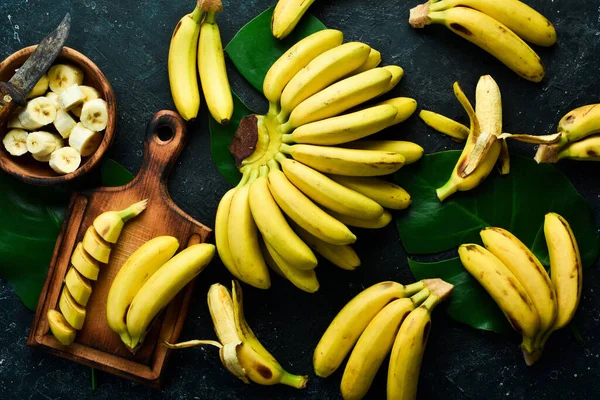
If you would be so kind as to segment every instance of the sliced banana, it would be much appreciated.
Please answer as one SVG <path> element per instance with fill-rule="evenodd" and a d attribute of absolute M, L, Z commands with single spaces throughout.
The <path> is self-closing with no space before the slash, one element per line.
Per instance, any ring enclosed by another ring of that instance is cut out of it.
<path fill-rule="evenodd" d="M 98 279 L 99 271 L 99 266 L 98 262 L 94 259 L 84 250 L 82 241 L 78 244 L 71 257 L 71 263 L 84 277 L 94 281 Z"/>
<path fill-rule="evenodd" d="M 26 144 L 27 150 L 35 156 L 45 156 L 50 154 L 57 149 L 59 143 L 57 141 L 55 135 L 48 132 L 42 131 L 31 132 L 31 133 L 27 135 Z"/>
<path fill-rule="evenodd" d="M 72 130 L 76 125 L 77 123 L 73 117 L 66 111 L 62 109 L 58 109 L 56 119 L 54 120 L 53 125 L 63 138 L 69 138 Z"/>
<path fill-rule="evenodd" d="M 82 104 L 85 99 L 85 96 L 81 90 L 80 91 L 79 85 L 76 84 L 71 86 L 59 94 L 58 102 L 61 109 L 68 111 Z"/>
<path fill-rule="evenodd" d="M 29 101 L 25 109 L 20 113 L 18 115 L 19 120 L 24 128 L 30 130 L 36 130 L 51 123 L 55 120 L 57 111 L 52 101 L 45 97 L 38 97 Z"/>
<path fill-rule="evenodd" d="M 65 285 L 77 303 L 83 306 L 86 306 L 90 297 L 92 292 L 92 288 L 91 283 L 88 279 L 84 277 L 78 272 L 76 268 L 71 267 L 68 272 L 65 278 Z"/>
<path fill-rule="evenodd" d="M 38 156 L 36 155 L 32 155 L 32 156 L 36 161 L 41 162 L 49 162 L 51 157 L 51 154 L 47 154 L 49 155 Z"/>
<path fill-rule="evenodd" d="M 106 128 L 108 121 L 108 109 L 106 101 L 102 99 L 96 99 L 85 102 L 83 106 L 80 118 L 81 123 L 87 128 L 93 131 L 99 132 Z"/>
<path fill-rule="evenodd" d="M 79 86 L 79 87 L 85 96 L 85 98 L 82 104 L 70 110 L 70 112 L 74 114 L 75 116 L 80 117 L 81 115 L 83 105 L 87 102 L 95 99 L 99 99 L 101 97 L 99 92 L 94 88 L 90 86 L 83 85 Z"/>
<path fill-rule="evenodd" d="M 48 73 L 49 85 L 51 91 L 55 93 L 59 94 L 74 84 L 80 85 L 83 83 L 84 75 L 82 70 L 71 65 L 59 64 L 60 65 L 55 65 L 49 69 Z"/>
<path fill-rule="evenodd" d="M 36 84 L 30 92 L 28 96 L 27 97 L 28 99 L 33 98 L 40 96 L 42 96 L 48 91 L 49 83 L 48 77 L 45 73 L 42 77 Z"/>
<path fill-rule="evenodd" d="M 62 344 L 66 346 L 70 345 L 74 340 L 76 335 L 76 331 L 70 326 L 68 322 L 62 314 L 58 311 L 52 309 L 47 312 L 48 323 L 52 333 L 58 341 Z"/>
<path fill-rule="evenodd" d="M 20 156 L 27 153 L 27 139 L 28 133 L 21 129 L 13 129 L 6 133 L 3 139 L 3 144 L 8 153 L 14 156 Z"/>
<path fill-rule="evenodd" d="M 59 95 L 53 92 L 48 92 L 45 97 L 49 99 L 53 104 L 58 111 L 60 108 L 59 102 L 58 101 Z"/>
<path fill-rule="evenodd" d="M 52 169 L 57 173 L 62 175 L 67 174 L 73 172 L 80 166 L 81 162 L 81 156 L 78 151 L 71 147 L 63 147 L 56 150 L 50 155 L 49 164 Z"/>
<path fill-rule="evenodd" d="M 69 139 L 69 145 L 80 153 L 83 157 L 93 154 L 101 143 L 103 137 L 101 133 L 92 131 L 87 128 L 80 122 L 72 129 Z"/>
<path fill-rule="evenodd" d="M 82 328 L 85 321 L 86 315 L 86 309 L 77 303 L 67 288 L 63 287 L 61 295 L 59 301 L 59 308 L 61 312 L 67 321 L 74 329 L 79 330 Z"/>

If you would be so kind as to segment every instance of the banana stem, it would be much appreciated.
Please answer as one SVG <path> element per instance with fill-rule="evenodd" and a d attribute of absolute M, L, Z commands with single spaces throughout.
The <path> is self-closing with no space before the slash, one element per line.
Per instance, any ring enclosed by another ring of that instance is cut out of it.
<path fill-rule="evenodd" d="M 434 294 L 431 294 L 425 301 L 421 306 L 422 307 L 430 311 L 430 312 L 440 303 L 442 299 L 438 296 Z"/>
<path fill-rule="evenodd" d="M 430 289 L 424 288 L 416 294 L 411 297 L 412 302 L 417 306 L 424 302 L 430 295 L 431 294 L 429 290 Z"/>
<path fill-rule="evenodd" d="M 257 168 L 258 169 L 253 169 L 250 173 L 249 179 L 248 180 L 246 184 L 250 184 L 252 183 L 258 178 L 259 174 L 259 169 Z"/>
<path fill-rule="evenodd" d="M 211 12 L 215 13 L 223 11 L 222 0 L 198 0 L 197 3 L 197 7 L 204 12 Z"/>
<path fill-rule="evenodd" d="M 200 23 L 204 15 L 204 12 L 199 8 L 201 7 L 197 6 L 190 15 L 192 20 L 197 23 Z"/>
<path fill-rule="evenodd" d="M 288 144 L 293 144 L 294 142 L 293 138 L 291 134 L 284 134 L 283 133 L 282 138 L 283 143 Z"/>
<path fill-rule="evenodd" d="M 287 158 L 283 153 L 279 152 L 274 157 L 274 159 L 281 163 L 286 160 L 287 160 Z"/>
<path fill-rule="evenodd" d="M 216 13 L 214 12 L 208 12 L 206 15 L 204 22 L 205 23 L 212 24 L 216 24 Z"/>
<path fill-rule="evenodd" d="M 423 281 L 421 281 L 406 285 L 404 287 L 405 295 L 406 297 L 411 296 L 422 290 L 425 286 Z"/>
<path fill-rule="evenodd" d="M 287 154 L 291 154 L 291 150 L 292 150 L 290 145 L 286 144 L 282 144 L 280 147 L 280 151 L 283 153 Z"/>
<path fill-rule="evenodd" d="M 117 213 L 120 218 L 125 222 L 135 217 L 145 210 L 148 204 L 148 198 L 132 205 L 126 209 L 122 210 Z"/>
<path fill-rule="evenodd" d="M 280 118 L 283 112 L 281 113 L 280 113 L 278 117 L 278 121 L 281 123 L 280 128 L 281 131 L 285 134 L 290 133 L 294 128 L 291 124 L 289 120 L 288 121 L 284 123 Z M 284 117 L 287 118 L 287 117 L 288 116 Z"/>
<path fill-rule="evenodd" d="M 247 183 L 250 176 L 250 172 L 245 171 L 241 179 L 236 187 L 241 187 L 245 185 Z"/>
<path fill-rule="evenodd" d="M 194 347 L 202 345 L 211 345 L 216 347 L 220 349 L 224 346 L 219 342 L 212 340 L 189 340 L 191 341 L 181 342 L 176 344 L 172 344 L 166 341 L 163 341 L 163 346 L 170 349 L 180 349 Z"/>
<path fill-rule="evenodd" d="M 440 188 L 436 189 L 437 196 L 442 203 L 445 199 L 446 199 L 453 194 L 457 192 L 458 188 L 452 180 L 449 180 L 445 185 Z"/>
<path fill-rule="evenodd" d="M 293 387 L 297 389 L 304 389 L 306 386 L 308 381 L 308 377 L 306 376 L 302 376 L 294 375 L 287 373 L 283 373 L 281 379 L 280 383 L 286 385 Z"/>
<path fill-rule="evenodd" d="M 259 176 L 261 177 L 265 177 L 267 176 L 269 171 L 269 167 L 267 165 L 263 165 L 259 167 Z"/>
<path fill-rule="evenodd" d="M 280 105 L 276 103 L 273 103 L 269 102 L 269 108 L 267 114 L 269 116 L 273 116 L 275 119 L 277 116 L 281 111 Z"/>
<path fill-rule="evenodd" d="M 272 159 L 267 162 L 267 163 L 270 170 L 280 170 L 280 168 L 278 162 L 274 159 Z M 280 154 L 282 153 L 277 153 Z"/>

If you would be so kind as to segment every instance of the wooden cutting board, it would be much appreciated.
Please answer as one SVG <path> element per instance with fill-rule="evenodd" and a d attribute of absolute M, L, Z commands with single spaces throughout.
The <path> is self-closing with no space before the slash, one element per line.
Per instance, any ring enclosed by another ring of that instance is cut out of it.
<path fill-rule="evenodd" d="M 183 326 L 193 288 L 194 282 L 190 283 L 170 304 L 154 323 L 141 348 L 133 355 L 108 326 L 106 319 L 106 309 L 107 295 L 114 278 L 129 256 L 140 246 L 156 236 L 169 235 L 176 237 L 180 243 L 180 250 L 192 244 L 205 242 L 212 231 L 193 219 L 176 206 L 170 197 L 167 188 L 167 182 L 170 170 L 186 143 L 187 131 L 184 121 L 178 114 L 170 111 L 160 111 L 154 116 L 147 127 L 143 164 L 138 174 L 132 182 L 122 187 L 110 188 L 99 188 L 73 194 L 61 231 L 57 241 L 27 342 L 31 346 L 38 346 L 56 355 L 111 373 L 154 386 L 160 386 L 160 377 L 169 352 L 162 344 L 163 340 L 176 342 Z M 77 244 L 82 240 L 85 232 L 97 216 L 106 211 L 123 209 L 143 199 L 149 199 L 148 206 L 144 212 L 126 224 L 118 243 L 114 245 L 108 265 L 101 265 L 99 279 L 92 283 L 93 291 L 87 306 L 87 315 L 84 326 L 78 333 L 74 343 L 68 346 L 61 345 L 50 332 L 46 314 L 49 309 L 58 309 L 58 301 L 66 274 L 70 266 L 70 257 Z"/>

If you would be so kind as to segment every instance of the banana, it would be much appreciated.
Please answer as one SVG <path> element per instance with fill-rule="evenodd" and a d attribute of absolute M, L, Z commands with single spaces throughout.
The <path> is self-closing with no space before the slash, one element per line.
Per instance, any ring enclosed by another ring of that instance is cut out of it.
<path fill-rule="evenodd" d="M 282 139 L 284 143 L 297 143 L 323 145 L 335 145 L 353 141 L 371 135 L 384 129 L 392 125 L 398 112 L 397 108 L 391 105 L 379 105 L 351 113 L 329 118 L 304 125 L 297 128 L 290 134 L 284 134 Z"/>
<path fill-rule="evenodd" d="M 41 96 L 44 96 L 48 90 L 49 84 L 48 76 L 45 73 L 37 82 L 29 93 L 26 99 L 30 99 Z"/>
<path fill-rule="evenodd" d="M 72 296 L 67 288 L 63 287 L 59 301 L 59 308 L 64 317 L 70 326 L 77 330 L 81 330 L 85 321 L 86 317 L 86 308 L 78 304 Z"/>
<path fill-rule="evenodd" d="M 51 91 L 47 93 L 46 93 L 45 97 L 54 105 L 57 111 L 60 109 L 60 106 L 58 102 L 58 97 L 59 95 Z M 84 86 L 80 86 L 81 89 Z"/>
<path fill-rule="evenodd" d="M 584 161 L 600 161 L 600 135 L 595 135 L 581 140 L 568 145 L 558 152 L 555 160 L 558 161 L 562 159 L 570 159 Z"/>
<path fill-rule="evenodd" d="M 466 140 L 469 134 L 469 128 L 462 124 L 440 114 L 426 110 L 422 110 L 418 116 L 424 121 L 426 125 L 441 133 L 451 137 L 454 141 L 462 142 Z"/>
<path fill-rule="evenodd" d="M 58 148 L 62 141 L 63 140 L 58 141 L 56 136 L 48 132 L 42 131 L 38 131 L 36 132 L 32 132 L 27 135 L 26 142 L 27 151 L 37 156 L 48 156 L 54 151 Z"/>
<path fill-rule="evenodd" d="M 78 117 L 81 117 L 82 109 L 84 104 L 89 101 L 101 98 L 100 94 L 94 87 L 84 85 L 80 85 L 79 88 L 83 93 L 85 97 L 82 104 L 70 110 L 71 113 Z M 53 94 L 56 95 L 54 92 L 50 92 L 45 96 L 49 97 Z M 58 104 L 57 107 L 58 109 Z"/>
<path fill-rule="evenodd" d="M 342 44 L 343 40 L 343 34 L 340 30 L 326 29 L 315 33 L 306 37 L 298 42 L 288 50 L 271 66 L 266 75 L 263 84 L 263 92 L 268 101 L 273 112 L 278 112 L 278 105 L 280 101 L 281 95 L 285 87 L 295 75 L 319 55 Z"/>
<path fill-rule="evenodd" d="M 100 262 L 104 264 L 108 263 L 111 251 L 110 244 L 103 239 L 102 239 L 93 226 L 90 226 L 87 230 L 82 241 L 83 248 L 91 257 Z"/>
<path fill-rule="evenodd" d="M 506 26 L 524 40 L 539 46 L 551 46 L 556 43 L 556 31 L 551 22 L 538 12 L 524 3 L 518 0 L 506 0 L 501 2 L 492 0 L 441 0 L 443 1 L 434 2 L 429 5 L 430 11 L 440 11 L 459 6 L 468 7 L 482 12 L 493 18 Z"/>
<path fill-rule="evenodd" d="M 84 103 L 81 111 L 80 120 L 84 127 L 92 131 L 97 132 L 103 131 L 107 125 L 109 116 L 107 104 L 105 100 L 99 98 L 97 99 L 89 100 Z"/>
<path fill-rule="evenodd" d="M 52 92 L 59 94 L 68 88 L 75 84 L 80 85 L 83 83 L 84 77 L 83 71 L 79 68 L 72 65 L 59 64 L 53 66 L 49 69 L 47 74 L 49 82 L 49 87 Z"/>
<path fill-rule="evenodd" d="M 224 195 L 219 203 L 215 220 L 215 240 L 217 251 L 222 262 L 229 271 L 238 279 L 242 280 L 233 260 L 229 244 L 229 229 L 228 222 L 231 202 L 237 188 L 233 188 Z"/>
<path fill-rule="evenodd" d="M 506 26 L 492 17 L 472 8 L 458 6 L 441 11 L 430 11 L 428 2 L 411 10 L 410 23 L 414 28 L 420 28 L 430 24 L 443 24 L 456 34 L 466 39 L 489 53 L 523 78 L 535 82 L 539 82 L 545 77 L 545 69 L 539 56 L 518 36 Z"/>
<path fill-rule="evenodd" d="M 251 212 L 258 229 L 261 233 L 268 250 L 276 261 L 281 258 L 288 264 L 293 267 L 302 270 L 313 270 L 317 265 L 317 259 L 312 251 L 292 229 L 289 225 L 270 191 L 267 177 L 269 168 L 263 165 L 260 169 L 260 176 L 250 185 L 249 194 L 249 203 Z M 278 256 L 274 256 L 273 252 L 278 253 Z M 277 262 L 278 265 L 282 262 Z"/>
<path fill-rule="evenodd" d="M 267 264 L 277 272 L 280 273 L 296 287 L 308 293 L 315 293 L 319 288 L 319 284 L 314 269 L 304 270 L 299 269 L 290 263 L 282 256 L 267 242 L 265 242 L 266 253 L 264 254 Z"/>
<path fill-rule="evenodd" d="M 87 128 L 80 122 L 73 127 L 69 136 L 69 146 L 76 150 L 84 157 L 88 156 L 94 153 L 102 142 L 103 138 L 102 134 L 99 132 L 95 132 Z"/>
<path fill-rule="evenodd" d="M 260 249 L 257 227 L 252 215 L 249 202 L 249 192 L 250 184 L 254 182 L 258 175 L 258 170 L 253 170 L 248 183 L 243 186 L 238 187 L 232 198 L 227 226 L 228 226 L 228 240 L 232 258 L 236 269 L 243 281 L 257 288 L 266 289 L 270 288 L 270 279 L 268 270 Z"/>
<path fill-rule="evenodd" d="M 378 67 L 382 60 L 381 54 L 378 50 L 371 48 L 369 55 L 366 61 L 357 69 L 351 74 L 354 75 Z"/>
<path fill-rule="evenodd" d="M 168 72 L 171 92 L 175 106 L 180 115 L 186 120 L 190 120 L 196 118 L 200 107 L 200 97 L 196 66 L 198 43 L 200 32 L 200 23 L 204 14 L 197 6 L 193 12 L 184 16 L 178 23 L 172 35 L 169 49 L 168 62 Z"/>
<path fill-rule="evenodd" d="M 390 209 L 399 210 L 405 209 L 410 205 L 412 201 L 409 193 L 399 186 L 391 182 L 382 179 L 370 177 L 354 177 L 335 175 L 328 176 L 336 182 L 373 200 L 383 207 Z"/>
<path fill-rule="evenodd" d="M 47 97 L 37 97 L 37 98 L 30 100 L 25 108 L 18 116 L 20 122 L 24 129 L 31 130 L 36 130 L 53 122 L 56 117 L 56 109 L 53 103 Z"/>
<path fill-rule="evenodd" d="M 220 124 L 225 125 L 229 122 L 233 113 L 233 101 L 225 63 L 223 50 L 220 33 L 216 20 L 216 12 L 208 11 L 201 27 L 198 49 L 198 64 L 199 74 L 205 99 L 210 112 L 214 119 Z"/>
<path fill-rule="evenodd" d="M 52 152 L 48 161 L 50 166 L 56 173 L 61 175 L 68 174 L 73 172 L 80 166 L 81 162 L 81 156 L 79 152 L 71 147 L 63 147 Z"/>
<path fill-rule="evenodd" d="M 78 271 L 83 276 L 88 279 L 95 281 L 97 280 L 99 273 L 99 266 L 98 262 L 94 259 L 85 251 L 81 242 L 79 242 L 71 257 L 71 263 Z"/>
<path fill-rule="evenodd" d="M 356 42 L 349 42 L 331 49 L 321 54 L 314 59 L 305 67 L 296 74 L 285 87 L 281 96 L 281 112 L 278 118 L 284 121 L 296 107 L 302 102 L 311 96 L 321 91 L 359 67 L 367 60 L 370 51 L 370 47 L 364 43 Z"/>
<path fill-rule="evenodd" d="M 296 161 L 287 158 L 281 154 L 277 154 L 276 158 L 281 165 L 284 173 L 289 180 L 308 197 L 318 204 L 324 207 L 335 211 L 343 215 L 359 219 L 376 219 L 382 215 L 383 209 L 379 204 L 362 194 L 346 187 L 338 183 L 321 173 Z"/>
<path fill-rule="evenodd" d="M 123 228 L 126 222 L 134 218 L 146 209 L 148 203 L 148 199 L 145 199 L 134 204 L 120 211 L 109 211 L 103 213 L 94 219 L 93 226 L 100 237 L 109 243 L 116 244 L 121 234 Z"/>
<path fill-rule="evenodd" d="M 524 287 L 506 265 L 489 251 L 481 246 L 474 244 L 465 244 L 460 246 L 458 251 L 461 262 L 467 270 L 484 288 L 499 306 L 513 328 L 524 337 L 521 346 L 524 352 L 532 353 L 533 348 L 532 340 L 539 331 L 539 318 L 535 306 Z"/>
<path fill-rule="evenodd" d="M 69 292 L 77 303 L 84 307 L 86 306 L 92 291 L 91 283 L 88 279 L 84 277 L 78 272 L 76 268 L 71 267 L 66 275 L 65 280 L 65 285 Z"/>
<path fill-rule="evenodd" d="M 14 156 L 20 156 L 26 154 L 28 151 L 27 146 L 27 142 L 28 134 L 25 130 L 19 129 L 12 129 L 6 133 L 2 141 L 5 148 L 8 153 Z"/>
<path fill-rule="evenodd" d="M 404 71 L 401 67 L 393 65 L 389 66 L 387 66 L 381 67 L 384 69 L 388 71 L 392 74 L 392 78 L 391 79 L 387 90 L 386 93 L 390 91 L 395 88 L 400 81 L 404 75 Z"/>
<path fill-rule="evenodd" d="M 75 84 L 62 91 L 58 96 L 58 104 L 60 108 L 66 111 L 69 111 L 77 106 L 82 105 L 84 100 L 85 100 L 85 96 L 77 84 Z"/>
<path fill-rule="evenodd" d="M 48 323 L 51 331 L 54 337 L 62 344 L 66 346 L 70 345 L 74 341 L 76 334 L 76 330 L 71 327 L 68 322 L 62 314 L 58 311 L 50 309 L 47 314 Z"/>
<path fill-rule="evenodd" d="M 417 106 L 417 101 L 414 99 L 406 97 L 398 97 L 390 99 L 375 104 L 376 106 L 381 105 L 392 105 L 397 108 L 398 112 L 392 124 L 390 125 L 395 125 L 400 123 L 404 121 L 410 117 L 416 110 Z"/>
<path fill-rule="evenodd" d="M 290 146 L 286 144 L 281 144 L 280 151 L 291 156 L 296 160 L 316 170 L 324 173 L 351 176 L 378 176 L 390 174 L 399 170 L 404 165 L 405 161 L 404 155 L 394 152 L 370 150 L 362 150 L 320 146 L 299 144 Z"/>
<path fill-rule="evenodd" d="M 315 0 L 279 0 L 273 12 L 271 24 L 271 28 L 273 36 L 278 39 L 285 39 L 294 29 L 305 13 Z"/>
<path fill-rule="evenodd" d="M 57 110 L 55 121 L 54 119 L 53 124 L 55 128 L 62 137 L 62 138 L 67 139 L 70 135 L 73 129 L 77 123 L 71 116 L 68 112 L 61 109 Z"/>
<path fill-rule="evenodd" d="M 341 393 L 344 400 L 358 400 L 363 398 L 367 393 L 378 370 L 386 357 L 391 350 L 398 330 L 406 317 L 415 307 L 420 305 L 430 294 L 429 289 L 424 289 L 410 298 L 403 298 L 395 300 L 387 305 L 371 320 L 358 340 L 347 362 L 340 385 Z"/>
<path fill-rule="evenodd" d="M 51 154 L 46 155 L 42 156 L 34 155 L 32 153 L 32 156 L 36 161 L 45 163 L 49 162 L 51 158 Z"/>
<path fill-rule="evenodd" d="M 375 219 L 369 220 L 359 219 L 350 217 L 343 215 L 331 210 L 326 211 L 332 216 L 337 219 L 344 224 L 349 226 L 362 228 L 367 229 L 379 229 L 389 225 L 393 218 L 392 214 L 388 210 L 384 210 L 381 216 Z"/>
<path fill-rule="evenodd" d="M 368 325 L 383 308 L 393 300 L 413 295 L 424 288 L 424 282 L 419 282 L 405 286 L 395 282 L 385 281 L 374 285 L 364 290 L 344 306 L 331 323 L 320 340 L 314 352 L 313 363 L 316 375 L 323 378 L 327 377 L 336 371 Z"/>
<path fill-rule="evenodd" d="M 111 284 L 107 297 L 106 308 L 106 314 L 108 325 L 112 330 L 120 335 L 121 339 L 128 347 L 133 348 L 132 339 L 126 325 L 127 313 L 135 296 L 149 279 L 168 261 L 173 257 L 179 247 L 179 243 L 176 238 L 169 236 L 159 236 L 148 241 L 133 252 L 119 270 Z"/>
<path fill-rule="evenodd" d="M 416 143 L 406 141 L 384 140 L 359 140 L 352 142 L 343 144 L 341 147 L 352 149 L 385 151 L 398 153 L 405 157 L 405 165 L 411 164 L 421 159 L 424 153 L 424 149 Z"/>
<path fill-rule="evenodd" d="M 278 169 L 273 165 L 269 173 L 269 187 L 274 198 L 283 211 L 290 219 L 313 235 L 326 242 L 331 244 L 344 245 L 356 242 L 356 236 L 343 224 L 322 210 L 317 206 L 288 180 L 284 173 Z"/>
<path fill-rule="evenodd" d="M 126 319 L 127 331 L 131 338 L 131 343 L 126 345 L 131 349 L 135 349 L 143 340 L 150 323 L 159 312 L 191 281 L 209 264 L 215 254 L 215 246 L 204 243 L 190 246 L 182 251 L 164 264 L 143 284 L 133 299 L 127 313 Z"/>
<path fill-rule="evenodd" d="M 308 98 L 298 105 L 291 113 L 288 122 L 281 127 L 285 131 L 290 131 L 295 128 L 305 124 L 335 116 L 353 107 L 363 103 L 384 93 L 388 90 L 392 76 L 390 72 L 382 68 L 375 68 L 342 80 L 335 83 Z"/>

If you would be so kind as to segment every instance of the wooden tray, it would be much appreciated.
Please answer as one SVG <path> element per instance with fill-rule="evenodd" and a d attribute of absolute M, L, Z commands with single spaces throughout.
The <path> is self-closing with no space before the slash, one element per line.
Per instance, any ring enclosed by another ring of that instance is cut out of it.
<path fill-rule="evenodd" d="M 161 385 L 160 377 L 169 351 L 159 344 L 164 340 L 176 342 L 183 326 L 194 284 L 190 283 L 170 304 L 153 325 L 142 346 L 133 356 L 106 322 L 106 301 L 108 292 L 115 276 L 128 257 L 140 246 L 148 240 L 161 235 L 171 235 L 179 240 L 181 249 L 192 244 L 205 242 L 212 231 L 193 219 L 175 205 L 167 192 L 167 181 L 170 170 L 185 144 L 187 132 L 184 122 L 178 114 L 168 111 L 161 111 L 155 115 L 148 125 L 146 134 L 144 160 L 140 171 L 134 180 L 125 186 L 113 188 L 100 188 L 73 194 L 62 229 L 57 241 L 27 342 L 31 346 L 39 346 L 52 353 L 79 363 L 156 387 Z M 127 223 L 117 244 L 113 247 L 109 264 L 101 266 L 100 277 L 93 284 L 93 291 L 87 306 L 87 316 L 84 326 L 78 333 L 74 343 L 69 346 L 63 346 L 50 334 L 46 314 L 49 309 L 58 309 L 58 301 L 64 278 L 69 267 L 71 254 L 96 216 L 106 211 L 123 209 L 136 202 L 148 198 L 149 202 L 146 210 L 136 218 Z"/>

